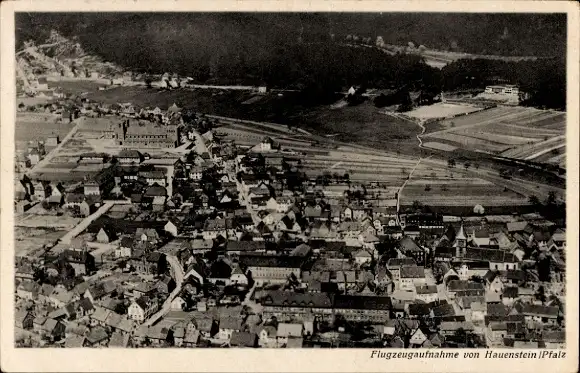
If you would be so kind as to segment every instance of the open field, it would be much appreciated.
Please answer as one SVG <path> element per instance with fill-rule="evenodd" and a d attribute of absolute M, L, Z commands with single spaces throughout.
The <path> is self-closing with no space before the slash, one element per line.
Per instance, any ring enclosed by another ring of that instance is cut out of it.
<path fill-rule="evenodd" d="M 431 119 L 436 118 L 445 118 L 471 113 L 476 112 L 482 110 L 482 108 L 471 105 L 465 105 L 446 103 L 437 103 L 432 105 L 419 107 L 411 111 L 405 113 L 407 116 L 421 120 Z"/>
<path fill-rule="evenodd" d="M 565 141 L 565 125 L 566 117 L 565 113 L 521 107 L 497 107 L 477 113 L 438 122 L 443 130 L 435 130 L 425 135 L 424 139 L 428 144 L 432 138 L 445 145 L 426 146 L 434 149 L 443 150 L 447 145 L 470 150 L 486 152 L 519 159 L 533 160 L 555 149 L 561 148 Z M 558 155 L 552 152 L 552 156 Z M 426 129 L 429 131 L 429 124 Z"/>
<path fill-rule="evenodd" d="M 430 141 L 423 143 L 423 147 L 437 150 L 441 150 L 445 151 L 450 152 L 458 148 L 456 147 L 448 144 Z"/>
<path fill-rule="evenodd" d="M 58 241 L 66 232 L 66 230 L 60 230 L 36 228 L 20 227 L 16 226 L 14 230 L 15 244 L 15 255 L 25 257 L 37 257 L 44 252 L 43 245 L 52 245 Z"/>
<path fill-rule="evenodd" d="M 27 150 L 28 141 L 44 141 L 48 137 L 57 135 L 62 138 L 74 127 L 74 123 L 70 123 L 60 120 L 60 116 L 42 113 L 19 113 L 16 115 L 15 134 L 15 140 L 16 152 L 21 154 Z"/>
<path fill-rule="evenodd" d="M 268 134 L 285 149 L 289 151 L 288 157 L 300 159 L 302 163 L 302 169 L 309 177 L 315 177 L 327 172 L 340 175 L 348 174 L 351 181 L 369 182 L 373 181 L 382 183 L 382 189 L 377 191 L 384 200 L 394 198 L 396 192 L 418 160 L 416 158 L 394 153 L 383 152 L 346 145 L 337 145 L 329 147 L 309 136 L 300 133 L 291 135 L 285 131 L 283 126 L 279 131 L 277 127 L 267 127 L 246 123 L 235 123 L 220 121 L 220 126 L 216 132 L 226 135 L 226 139 L 233 140 L 238 144 L 256 145 Z"/>
<path fill-rule="evenodd" d="M 376 108 L 369 101 L 357 106 L 347 106 L 337 109 L 320 108 L 304 116 L 307 129 L 315 133 L 323 135 L 336 134 L 336 139 L 340 141 L 346 141 L 387 150 L 395 149 L 405 153 L 416 154 L 416 147 L 408 147 L 411 142 L 416 145 L 415 136 L 419 130 L 418 126 L 408 121 L 385 115 Z"/>
<path fill-rule="evenodd" d="M 297 93 L 271 94 L 263 96 L 261 100 L 245 105 L 241 105 L 253 96 L 252 92 L 179 89 L 166 91 L 135 86 L 113 88 L 88 94 L 88 98 L 95 101 L 109 103 L 130 102 L 139 107 L 158 107 L 165 109 L 175 103 L 180 106 L 190 108 L 206 114 L 249 120 L 278 123 L 306 130 L 321 136 L 335 134 L 338 141 L 345 141 L 384 148 L 396 148 L 402 152 L 416 154 L 416 147 L 409 147 L 411 143 L 416 144 L 415 136 L 419 128 L 411 122 L 385 115 L 378 110 L 371 102 L 365 102 L 357 106 L 347 106 L 335 109 L 330 106 L 306 107 L 300 101 Z M 280 132 L 288 129 L 283 126 L 275 125 Z"/>
<path fill-rule="evenodd" d="M 23 214 L 15 217 L 15 221 L 14 225 L 18 227 L 27 227 L 32 228 L 41 227 L 55 229 L 70 229 L 77 225 L 82 219 L 65 216 L 42 215 L 30 214 Z"/>
<path fill-rule="evenodd" d="M 303 155 L 300 151 L 317 149 L 317 146 L 296 145 L 291 144 L 293 140 L 300 144 L 299 140 L 291 139 L 287 148 L 296 152 L 293 156 L 301 159 L 303 170 L 307 175 L 314 177 L 326 172 L 341 174 L 348 173 L 351 180 L 365 182 L 375 181 L 381 183 L 381 187 L 378 191 L 379 201 L 388 201 L 393 199 L 395 194 L 405 181 L 418 159 L 393 153 L 381 153 L 356 147 L 340 146 L 324 153 Z M 415 170 L 411 178 L 403 190 L 401 204 L 411 204 L 416 200 L 431 206 L 449 207 L 458 206 L 473 206 L 477 203 L 489 207 L 494 207 L 508 205 L 512 203 L 525 205 L 527 201 L 526 197 L 489 181 L 468 175 L 463 169 L 450 169 L 444 166 L 426 165 L 420 165 Z M 262 129 L 248 128 L 245 125 L 227 129 L 238 134 L 238 138 L 245 136 L 253 136 L 253 143 L 258 143 L 265 133 Z M 426 193 L 425 186 L 430 184 L 431 190 Z"/>
<path fill-rule="evenodd" d="M 59 88 L 65 93 L 80 95 L 85 92 L 90 93 L 98 91 L 98 87 L 103 87 L 106 85 L 92 80 L 59 80 L 57 81 L 48 80 L 48 84 L 49 88 Z"/>
<path fill-rule="evenodd" d="M 58 148 L 51 151 L 43 161 L 33 169 L 32 175 L 46 180 L 77 181 L 96 173 L 102 169 L 103 165 L 88 165 L 78 164 L 80 155 L 90 152 L 104 152 L 110 154 L 117 154 L 121 147 L 115 145 L 113 140 L 102 139 L 101 131 L 111 123 L 112 117 L 102 118 L 92 118 L 82 117 L 70 124 L 72 128 L 76 123 L 76 126 L 67 135 L 62 141 Z"/>
<path fill-rule="evenodd" d="M 560 155 L 552 158 L 549 161 L 548 159 L 548 163 L 551 163 L 556 164 L 563 168 L 566 168 L 566 154 L 564 153 Z"/>
<path fill-rule="evenodd" d="M 21 103 L 27 106 L 35 106 L 39 104 L 46 104 L 51 102 L 54 100 L 50 97 L 29 97 L 25 96 L 27 97 L 17 97 L 16 100 L 16 105 L 20 105 Z"/>
<path fill-rule="evenodd" d="M 545 128 L 558 129 L 565 130 L 566 120 L 566 114 L 561 112 L 547 111 L 538 111 L 534 115 L 518 120 L 512 121 L 512 123 L 530 126 L 536 128 Z"/>
<path fill-rule="evenodd" d="M 561 135 L 556 137 L 553 137 L 545 141 L 542 141 L 514 148 L 502 153 L 502 157 L 503 156 L 521 159 L 527 159 L 532 160 L 537 157 L 553 149 L 557 149 L 565 146 L 565 136 Z"/>
<path fill-rule="evenodd" d="M 534 139 L 543 139 L 546 137 L 550 137 L 560 135 L 563 131 L 551 129 L 537 128 L 530 129 L 530 127 L 526 125 L 513 124 L 501 123 L 493 123 L 491 124 L 485 125 L 482 127 L 476 127 L 476 129 L 480 129 L 483 131 L 491 133 L 495 135 L 509 136 L 524 137 Z"/>
<path fill-rule="evenodd" d="M 448 133 L 436 133 L 427 137 L 430 139 L 437 139 L 438 142 L 442 142 L 460 148 L 466 148 L 474 150 L 481 150 L 481 151 L 497 153 L 506 150 L 510 147 L 508 144 L 490 141 L 485 139 L 459 134 L 446 132 Z"/>
<path fill-rule="evenodd" d="M 444 130 L 451 130 L 465 126 L 480 125 L 480 124 L 496 122 L 500 118 L 510 113 L 515 108 L 503 107 L 497 107 L 473 113 L 469 115 L 444 120 L 437 122 L 437 125 L 428 124 L 426 127 L 426 134 L 433 132 L 439 131 L 438 126 Z"/>
<path fill-rule="evenodd" d="M 106 89 L 102 91 L 91 92 L 87 97 L 93 101 L 113 104 L 121 102 L 129 102 L 139 107 L 158 107 L 162 109 L 166 109 L 174 103 L 182 107 L 194 108 L 198 111 L 210 114 L 220 114 L 226 116 L 239 112 L 239 108 L 228 108 L 229 104 L 241 103 L 252 97 L 252 93 L 233 91 L 220 91 L 180 89 L 172 90 L 161 90 L 154 88 L 149 89 L 143 86 L 123 86 Z"/>
<path fill-rule="evenodd" d="M 88 117 L 84 117 L 79 123 L 79 132 L 101 132 L 109 128 L 110 124 L 117 122 L 120 120 L 118 117 L 110 116 L 105 116 L 101 117 L 93 118 Z"/>
<path fill-rule="evenodd" d="M 559 164 L 563 158 L 565 160 L 566 148 L 565 143 L 560 147 L 558 143 L 557 148 L 553 147 L 547 150 L 543 150 L 541 155 L 537 156 L 532 160 L 539 162 L 554 164 Z"/>
<path fill-rule="evenodd" d="M 523 203 L 528 200 L 525 197 L 490 183 L 485 184 L 477 180 L 461 180 L 455 181 L 445 180 L 443 183 L 436 180 L 423 180 L 415 183 L 406 185 L 401 195 L 401 204 L 412 204 L 415 200 L 430 206 L 437 205 L 451 205 L 474 206 L 481 203 L 483 206 L 492 205 L 506 205 L 514 203 L 519 204 Z"/>
<path fill-rule="evenodd" d="M 474 206 L 478 203 L 484 206 L 496 206 L 526 203 L 527 197 L 489 181 L 475 176 L 462 169 L 454 168 L 455 169 L 446 168 L 422 162 L 414 171 L 411 178 L 401 192 L 401 205 L 411 205 L 415 200 L 429 206 Z"/>

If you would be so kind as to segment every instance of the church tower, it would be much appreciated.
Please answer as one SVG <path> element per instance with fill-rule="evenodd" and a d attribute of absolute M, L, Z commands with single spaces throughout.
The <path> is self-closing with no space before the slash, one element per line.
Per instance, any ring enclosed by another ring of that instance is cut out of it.
<path fill-rule="evenodd" d="M 459 257 L 464 257 L 466 252 L 467 240 L 467 239 L 464 232 L 463 224 L 462 224 L 458 233 L 456 236 L 454 245 L 456 248 L 456 256 Z"/>

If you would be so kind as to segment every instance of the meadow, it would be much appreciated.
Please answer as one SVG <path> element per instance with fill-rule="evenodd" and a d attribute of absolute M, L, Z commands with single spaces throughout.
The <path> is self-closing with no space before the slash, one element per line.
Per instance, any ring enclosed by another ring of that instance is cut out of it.
<path fill-rule="evenodd" d="M 427 133 L 423 138 L 428 144 L 434 142 L 445 145 L 430 145 L 431 148 L 443 150 L 448 146 L 500 155 L 506 157 L 558 164 L 562 161 L 557 157 L 565 144 L 566 113 L 561 112 L 522 107 L 498 107 L 476 113 L 438 122 L 438 127 L 427 128 Z M 547 156 L 548 152 L 552 156 Z"/>

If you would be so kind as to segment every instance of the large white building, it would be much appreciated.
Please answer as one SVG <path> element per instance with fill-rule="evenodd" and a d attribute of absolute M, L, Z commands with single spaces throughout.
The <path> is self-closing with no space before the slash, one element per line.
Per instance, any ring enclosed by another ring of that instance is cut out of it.
<path fill-rule="evenodd" d="M 492 86 L 487 86 L 485 89 L 485 93 L 488 94 L 505 95 L 518 97 L 519 95 L 519 89 L 517 86 L 513 85 L 490 85 Z"/>

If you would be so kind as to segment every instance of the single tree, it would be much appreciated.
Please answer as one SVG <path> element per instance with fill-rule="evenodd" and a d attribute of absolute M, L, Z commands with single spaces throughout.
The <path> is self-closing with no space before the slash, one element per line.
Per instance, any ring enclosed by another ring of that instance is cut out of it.
<path fill-rule="evenodd" d="M 546 302 L 546 299 L 545 290 L 543 286 L 540 286 L 536 292 L 535 294 L 535 298 L 539 301 L 543 303 L 542 304 Z"/>
<path fill-rule="evenodd" d="M 530 195 L 528 199 L 528 201 L 531 205 L 536 206 L 540 205 L 540 202 L 538 197 L 534 195 Z"/>
<path fill-rule="evenodd" d="M 556 197 L 556 193 L 554 191 L 550 191 L 548 194 L 548 196 L 545 203 L 548 206 L 552 206 L 556 205 L 556 201 L 557 201 Z"/>
<path fill-rule="evenodd" d="M 416 211 L 419 210 L 420 210 L 424 207 L 423 206 L 419 201 L 414 201 L 412 205 L 412 209 Z"/>

